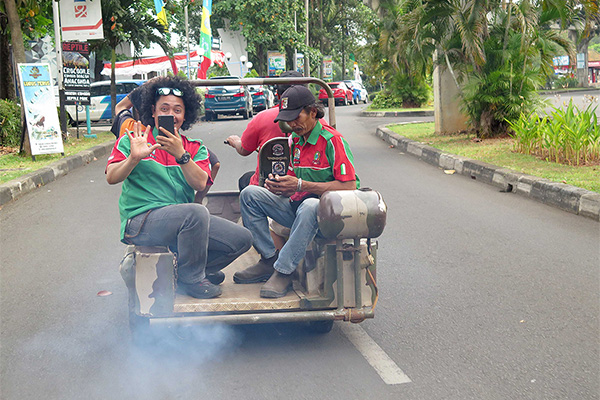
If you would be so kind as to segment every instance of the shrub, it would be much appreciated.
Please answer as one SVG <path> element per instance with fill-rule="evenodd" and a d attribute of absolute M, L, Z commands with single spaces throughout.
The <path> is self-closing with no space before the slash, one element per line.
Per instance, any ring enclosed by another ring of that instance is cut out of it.
<path fill-rule="evenodd" d="M 412 78 L 405 74 L 399 73 L 394 76 L 389 87 L 373 96 L 372 105 L 373 108 L 415 108 L 420 107 L 429 101 L 431 89 L 420 77 Z"/>
<path fill-rule="evenodd" d="M 554 81 L 554 88 L 573 88 L 578 87 L 579 84 L 578 79 L 572 76 L 562 76 L 557 78 Z"/>
<path fill-rule="evenodd" d="M 597 107 L 592 107 L 591 103 L 585 110 L 581 110 L 573 104 L 572 98 L 565 109 L 554 108 L 550 116 L 539 117 L 537 113 L 521 114 L 519 118 L 513 122 L 507 121 L 514 133 L 512 135 L 515 139 L 515 151 L 527 154 L 533 154 L 544 157 L 551 161 L 577 165 L 584 163 L 595 163 L 600 161 L 600 128 L 595 111 Z"/>
<path fill-rule="evenodd" d="M 20 106 L 18 103 L 8 100 L 4 100 L 0 99 L 0 146 L 18 147 L 20 143 L 21 129 L 21 117 Z"/>

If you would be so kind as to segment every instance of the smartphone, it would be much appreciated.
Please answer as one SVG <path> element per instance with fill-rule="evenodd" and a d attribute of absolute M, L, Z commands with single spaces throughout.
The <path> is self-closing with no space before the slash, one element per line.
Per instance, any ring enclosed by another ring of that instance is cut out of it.
<path fill-rule="evenodd" d="M 174 128 L 174 117 L 171 115 L 159 115 L 158 118 L 158 126 L 161 127 L 165 128 L 165 129 L 173 134 L 175 133 Z M 159 130 L 158 134 L 164 136 L 166 136 L 160 129 Z"/>

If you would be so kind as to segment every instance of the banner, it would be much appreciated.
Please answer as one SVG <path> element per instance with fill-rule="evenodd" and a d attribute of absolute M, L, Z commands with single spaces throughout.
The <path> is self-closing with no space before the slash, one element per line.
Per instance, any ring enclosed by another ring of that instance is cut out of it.
<path fill-rule="evenodd" d="M 200 48 L 199 55 L 203 57 L 198 69 L 197 77 L 200 79 L 206 79 L 206 73 L 211 64 L 212 33 L 210 23 L 210 18 L 212 10 L 212 0 L 203 0 L 202 11 L 201 33 L 200 40 Z"/>
<path fill-rule="evenodd" d="M 322 79 L 328 81 L 326 80 L 331 80 L 333 77 L 333 63 L 332 56 L 324 56 L 323 61 L 323 75 Z"/>
<path fill-rule="evenodd" d="M 104 39 L 103 32 L 101 6 L 100 1 L 96 0 L 60 0 L 59 4 L 60 10 L 60 19 L 62 36 L 62 40 L 67 41 L 74 40 L 85 41 L 91 39 Z"/>
<path fill-rule="evenodd" d="M 63 81 L 65 89 L 65 105 L 90 105 L 90 76 L 89 53 L 89 46 L 87 42 L 62 42 L 63 72 Z"/>
<path fill-rule="evenodd" d="M 157 56 L 155 57 L 149 57 L 133 60 L 120 61 L 115 63 L 115 72 L 117 76 L 126 76 L 130 77 L 134 75 L 166 70 L 173 67 L 168 56 Z M 223 52 L 213 50 L 211 53 L 211 58 L 213 62 L 223 68 L 225 56 Z M 173 57 L 178 68 L 182 68 L 186 66 L 187 62 L 187 53 L 176 53 Z M 190 52 L 190 63 L 196 63 L 200 62 L 200 57 L 197 51 L 194 50 Z M 111 63 L 109 62 L 104 64 L 104 67 L 100 74 L 106 76 L 111 76 Z"/>
<path fill-rule="evenodd" d="M 268 76 L 278 76 L 285 72 L 286 68 L 286 62 L 285 55 L 279 52 L 275 51 L 267 51 L 268 61 Z"/>
<path fill-rule="evenodd" d="M 32 155 L 58 153 L 64 153 L 59 120 L 54 98 L 54 93 L 50 73 L 50 68 L 48 64 L 18 64 L 18 70 L 19 80 L 21 87 L 26 120 L 31 148 Z"/>

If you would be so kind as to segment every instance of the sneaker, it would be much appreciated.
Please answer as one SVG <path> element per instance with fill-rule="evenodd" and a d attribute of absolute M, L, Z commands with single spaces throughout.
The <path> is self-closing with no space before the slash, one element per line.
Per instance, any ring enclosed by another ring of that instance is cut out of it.
<path fill-rule="evenodd" d="M 203 299 L 207 299 L 217 297 L 221 295 L 222 291 L 220 287 L 213 284 L 206 278 L 201 281 L 197 283 L 190 284 L 179 282 L 178 287 L 186 294 L 193 297 Z"/>
<path fill-rule="evenodd" d="M 289 290 L 292 284 L 292 274 L 287 275 L 279 272 L 275 271 L 268 281 L 261 287 L 260 292 L 260 297 L 267 298 L 279 298 L 285 296 Z"/>
<path fill-rule="evenodd" d="M 255 264 L 241 271 L 234 273 L 233 278 L 234 282 L 240 284 L 249 284 L 253 283 L 266 282 L 270 278 L 274 271 L 273 265 L 277 259 L 278 253 L 276 255 L 268 259 L 261 256 L 261 259 Z"/>
<path fill-rule="evenodd" d="M 208 272 L 206 273 L 206 277 L 213 285 L 217 285 L 221 284 L 224 280 L 225 278 L 225 274 L 221 271 L 216 271 L 214 272 Z"/>

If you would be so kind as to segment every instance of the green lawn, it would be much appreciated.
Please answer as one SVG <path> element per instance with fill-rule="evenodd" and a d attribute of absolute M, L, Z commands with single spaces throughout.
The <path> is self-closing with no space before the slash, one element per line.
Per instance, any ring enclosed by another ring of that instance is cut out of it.
<path fill-rule="evenodd" d="M 11 180 L 46 166 L 51 163 L 59 160 L 64 157 L 60 153 L 39 155 L 36 156 L 36 161 L 32 161 L 31 157 L 23 156 L 16 153 L 12 153 L 0 156 L 0 183 L 4 183 Z M 96 134 L 98 138 L 84 138 L 81 132 L 79 140 L 71 136 L 64 144 L 65 156 L 69 156 L 103 143 L 115 140 L 115 136 L 109 132 Z"/>
<path fill-rule="evenodd" d="M 452 154 L 458 155 L 485 162 L 524 173 L 572 185 L 600 193 L 600 165 L 580 166 L 571 166 L 550 162 L 528 155 L 513 152 L 513 140 L 508 138 L 483 140 L 478 142 L 473 140 L 476 135 L 461 134 L 440 136 L 434 134 L 434 123 L 421 123 L 417 124 L 393 125 L 387 126 L 393 131 L 412 140 L 418 141 Z"/>

